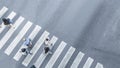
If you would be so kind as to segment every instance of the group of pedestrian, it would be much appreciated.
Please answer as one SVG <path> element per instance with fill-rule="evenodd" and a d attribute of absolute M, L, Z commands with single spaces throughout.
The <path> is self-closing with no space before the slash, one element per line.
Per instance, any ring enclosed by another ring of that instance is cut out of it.
<path fill-rule="evenodd" d="M 24 38 L 23 41 L 24 41 L 23 45 L 27 47 L 21 48 L 20 52 L 24 55 L 30 54 L 31 56 L 32 54 L 30 51 L 32 47 L 33 47 L 32 42 L 30 38 Z M 52 54 L 51 49 L 53 44 L 51 42 L 49 38 L 50 37 L 47 37 L 44 42 L 45 45 L 44 46 L 43 50 L 44 54 Z M 0 25 L 0 29 L 3 25 L 8 26 L 10 27 L 8 28 L 13 27 L 13 21 L 9 18 L 2 18 L 3 23 Z M 34 66 L 34 65 L 30 67 L 32 68 L 37 68 Z"/>
<path fill-rule="evenodd" d="M 28 48 L 23 48 L 22 47 L 21 52 L 25 52 L 27 54 L 31 54 L 29 50 L 29 48 L 33 47 L 32 46 L 32 43 L 30 38 L 23 39 L 24 41 L 24 45 L 28 46 L 26 47 Z M 52 54 L 51 49 L 52 43 L 50 41 L 49 37 L 46 38 L 44 44 L 45 42 L 45 45 L 43 49 L 45 54 L 49 54 L 47 53 Z M 13 21 L 9 18 L 2 18 L 3 23 L 0 25 L 0 29 L 2 26 L 3 25 L 7 25 L 5 26 L 13 27 Z"/>
<path fill-rule="evenodd" d="M 25 38 L 23 39 L 24 41 L 23 45 L 27 46 L 23 48 L 22 48 L 20 52 L 22 52 L 23 55 L 32 54 L 30 51 L 33 45 L 32 46 L 32 42 L 30 38 Z M 44 45 L 45 43 L 43 50 L 44 54 L 52 54 L 51 49 L 53 44 L 51 43 L 49 38 L 48 36 L 45 40 Z"/>
<path fill-rule="evenodd" d="M 30 38 L 24 38 L 23 41 L 24 41 L 23 45 L 26 47 L 22 48 L 20 52 L 22 52 L 23 55 L 27 55 L 28 54 L 32 55 L 32 53 L 30 51 L 32 47 L 32 42 Z"/>

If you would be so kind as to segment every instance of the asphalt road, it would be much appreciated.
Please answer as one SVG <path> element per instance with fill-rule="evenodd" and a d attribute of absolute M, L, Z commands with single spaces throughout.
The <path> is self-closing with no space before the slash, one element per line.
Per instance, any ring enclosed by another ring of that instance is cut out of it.
<path fill-rule="evenodd" d="M 58 37 L 66 42 L 70 45 L 74 47 L 79 51 L 81 51 L 95 59 L 96 61 L 101 62 L 104 66 L 104 68 L 120 68 L 120 58 L 119 60 L 120 54 L 120 34 L 119 30 L 120 26 L 120 16 L 120 1 L 118 0 L 0 0 L 0 7 L 5 6 L 6 6 L 11 9 L 9 10 L 13 10 L 16 12 L 20 15 L 24 16 L 27 19 L 39 25 L 44 29 L 48 31 L 52 34 Z"/>

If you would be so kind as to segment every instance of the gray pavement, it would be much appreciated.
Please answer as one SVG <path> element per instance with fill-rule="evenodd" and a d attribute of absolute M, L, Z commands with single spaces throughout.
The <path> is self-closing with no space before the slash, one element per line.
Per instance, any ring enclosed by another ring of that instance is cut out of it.
<path fill-rule="evenodd" d="M 52 1 L 48 0 L 19 0 L 13 1 L 15 0 L 0 0 L 0 7 L 1 9 L 4 5 L 5 6 L 9 8 L 9 11 L 2 17 L 6 17 L 11 11 L 15 11 L 17 14 L 17 16 L 13 19 L 14 21 L 20 16 L 26 17 L 25 18 L 25 20 L 23 24 L 21 25 L 20 26 L 14 34 L 13 37 L 10 38 L 6 44 L 7 45 L 9 45 L 15 37 L 19 31 L 19 29 L 21 29 L 28 19 L 29 20 L 33 22 L 33 23 L 42 27 L 41 32 L 40 31 L 36 38 L 35 37 L 34 44 L 35 44 L 38 39 L 38 37 L 40 37 L 43 31 L 46 30 L 50 32 L 50 36 L 52 37 L 54 35 L 58 37 L 59 39 L 59 41 L 55 44 L 58 45 L 59 45 L 60 41 L 64 41 L 68 44 L 66 49 L 63 51 L 66 52 L 70 46 L 72 46 L 77 49 L 76 50 L 74 54 L 70 60 L 67 65 L 66 68 L 69 68 L 72 63 L 71 61 L 73 61 L 78 53 L 81 51 L 84 53 L 85 53 L 85 57 L 83 59 L 81 64 L 79 64 L 79 68 L 82 68 L 88 57 L 92 57 L 95 61 L 91 67 L 92 68 L 94 68 L 96 64 L 96 62 L 99 62 L 103 64 L 104 68 L 120 68 L 119 62 L 120 63 L 119 57 L 120 53 L 119 52 L 120 48 L 119 44 L 119 29 L 120 23 L 119 25 L 120 20 L 119 16 L 120 7 L 119 9 L 120 3 L 120 1 L 118 0 L 91 0 L 54 0 L 56 1 L 50 0 Z M 5 68 L 8 68 L 8 65 L 12 66 L 9 68 L 25 68 L 24 66 L 20 64 L 25 57 L 21 57 L 23 58 L 18 62 L 14 61 L 12 58 L 15 53 L 11 53 L 13 54 L 9 56 L 7 56 L 2 52 L 8 47 L 6 46 L 0 50 L 0 52 L 2 55 L 0 57 L 0 65 L 4 67 Z M 48 56 L 42 65 L 42 68 L 44 68 L 51 56 Z M 1 33 L 0 37 L 1 39 L 8 30 L 7 29 L 3 32 Z M 57 61 L 53 67 L 56 67 L 60 62 L 61 61 Z M 35 56 L 34 60 L 36 60 L 36 59 L 41 52 L 41 50 L 40 49 L 40 53 Z M 27 34 L 24 36 L 28 36 L 30 33 L 30 29 Z M 31 61 L 30 65 L 28 67 L 34 63 L 34 61 Z M 18 46 L 19 47 L 15 48 L 15 51 L 20 47 Z M 53 49 L 55 49 L 59 46 L 55 46 L 55 48 Z M 61 56 L 66 54 L 64 53 L 60 56 L 63 57 Z M 17 44 L 20 45 L 23 43 L 21 43 Z M 62 59 L 62 58 L 59 58 L 59 60 Z M 32 26 L 31 30 L 33 28 Z M 5 61 L 4 63 L 2 62 Z M 13 66 L 12 64 L 13 62 Z"/>

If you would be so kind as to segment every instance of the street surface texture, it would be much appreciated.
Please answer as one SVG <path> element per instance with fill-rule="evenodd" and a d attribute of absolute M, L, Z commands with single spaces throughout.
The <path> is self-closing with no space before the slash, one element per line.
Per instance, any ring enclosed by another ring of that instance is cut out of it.
<path fill-rule="evenodd" d="M 119 60 L 120 54 L 120 46 L 119 40 L 120 42 L 119 34 L 120 34 L 119 30 L 120 26 L 120 16 L 120 1 L 118 0 L 53 0 L 21 0 L 0 0 L 0 18 L 7 17 L 13 20 L 15 28 L 10 28 L 3 26 L 0 29 L 0 66 L 3 68 L 30 68 L 33 64 L 38 68 L 91 68 L 120 68 L 120 58 Z M 34 47 L 30 51 L 34 53 L 31 55 L 24 56 L 18 51 L 24 46 L 22 40 L 24 37 L 28 37 L 32 38 L 32 40 Z M 53 46 L 52 50 L 53 54 L 51 55 L 47 55 L 43 54 L 43 51 L 44 41 L 47 36 L 49 36 L 52 43 L 54 43 Z M 1 19 L 0 23 L 2 23 Z"/>

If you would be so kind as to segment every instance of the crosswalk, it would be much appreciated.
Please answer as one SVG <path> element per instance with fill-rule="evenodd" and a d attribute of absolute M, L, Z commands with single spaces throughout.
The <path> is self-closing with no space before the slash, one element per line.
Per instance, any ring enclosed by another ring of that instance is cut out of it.
<path fill-rule="evenodd" d="M 40 30 L 42 28 L 37 25 L 36 26 L 32 32 L 29 36 L 30 39 L 33 40 Z M 20 61 L 18 60 L 22 57 L 22 53 L 21 55 L 20 51 L 22 48 L 26 48 L 26 46 L 22 45 L 16 54 L 13 58 L 17 61 Z"/>
<path fill-rule="evenodd" d="M 20 60 L 23 55 L 20 52 L 21 49 L 27 47 L 22 44 L 19 48 L 15 48 L 17 47 L 19 43 L 24 43 L 21 41 L 29 30 L 31 30 L 32 26 L 34 26 L 33 30 L 32 30 L 28 36 L 31 40 L 34 40 L 37 35 L 39 35 L 39 32 L 41 32 L 42 27 L 39 26 L 34 24 L 30 21 L 27 21 L 25 24 L 22 22 L 26 19 L 24 17 L 20 16 L 16 19 L 16 20 L 14 24 L 12 24 L 16 27 L 14 28 L 10 28 L 4 35 L 1 39 L 0 42 L 0 49 L 1 49 L 5 46 L 7 46 L 7 47 L 4 51 L 5 54 L 9 56 L 10 55 L 12 54 L 15 49 L 19 49 L 14 53 L 14 56 L 12 58 L 17 61 L 21 61 Z M 71 68 L 79 68 L 80 63 L 83 63 L 81 62 L 83 58 L 84 56 L 85 58 L 85 54 L 84 53 L 80 51 L 77 55 L 76 57 L 72 57 L 73 55 L 76 51 L 77 50 L 73 47 L 67 44 L 66 42 L 62 41 L 57 45 L 56 44 L 59 39 L 58 37 L 54 36 L 52 36 L 50 40 L 51 43 L 52 41 L 52 45 L 51 49 L 55 46 L 57 46 L 54 52 L 53 53 L 50 57 L 50 58 L 47 63 L 46 62 L 45 68 L 66 68 L 67 63 L 71 62 L 70 59 L 73 58 L 74 58 L 74 59 L 70 67 Z M 45 30 L 38 39 L 37 41 L 32 48 L 30 52 L 32 52 L 32 55 L 30 54 L 27 55 L 21 63 L 23 65 L 26 67 L 31 66 L 30 64 L 32 63 L 37 68 L 41 68 L 42 65 L 49 54 L 46 54 L 46 56 L 43 52 L 39 54 L 38 53 L 39 50 L 43 49 L 42 46 L 43 44 L 44 46 L 44 42 L 47 37 L 51 35 L 50 34 L 49 32 Z M 91 68 L 92 65 L 94 61 L 94 59 L 90 57 L 88 57 L 88 58 L 83 66 L 83 68 Z M 7 7 L 3 6 L 0 11 L 0 18 L 2 18 L 9 9 Z M 12 19 L 18 14 L 13 11 L 6 17 Z M 13 34 L 17 31 L 18 31 L 19 30 L 19 31 L 15 37 L 11 42 L 9 45 L 7 44 L 6 44 L 11 37 L 12 39 Z M 104 68 L 102 64 L 98 62 L 98 64 L 97 62 L 95 68 Z M 0 27 L 0 32 L 1 34 L 6 27 L 2 24 L 1 23 L 2 27 L 1 29 Z M 63 56 L 62 59 L 59 59 L 64 52 L 67 47 L 68 47 L 68 49 L 64 56 L 63 54 Z M 55 65 L 57 61 L 61 60 L 59 61 L 61 61 L 57 66 Z M 23 29 L 17 29 L 21 26 L 19 25 L 25 25 L 21 28 Z M 38 54 L 37 59 L 34 59 L 34 57 Z"/>

